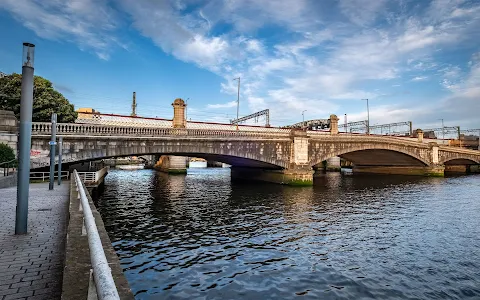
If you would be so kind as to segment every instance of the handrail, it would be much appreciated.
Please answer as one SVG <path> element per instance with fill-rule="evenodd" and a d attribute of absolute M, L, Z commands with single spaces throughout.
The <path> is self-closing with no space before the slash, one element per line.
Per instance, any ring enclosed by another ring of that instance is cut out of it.
<path fill-rule="evenodd" d="M 88 182 L 91 183 L 93 182 L 94 183 L 98 182 L 101 178 L 103 178 L 105 174 L 109 171 L 109 167 L 107 166 L 97 171 L 87 172 L 77 172 L 79 176 L 83 181 L 84 183 Z"/>
<path fill-rule="evenodd" d="M 50 172 L 30 172 L 30 175 L 29 179 L 32 180 L 37 180 L 42 179 L 42 182 L 49 178 Z M 65 177 L 68 181 L 69 177 L 69 171 L 61 171 L 61 178 L 63 178 Z M 57 172 L 55 172 L 54 177 L 54 178 L 58 178 Z M 40 174 L 42 176 L 36 176 Z"/>
<path fill-rule="evenodd" d="M 98 298 L 101 300 L 119 300 L 120 298 L 112 276 L 110 268 L 104 252 L 102 244 L 96 225 L 94 217 L 90 208 L 89 202 L 85 192 L 85 188 L 79 176 L 78 172 L 74 169 L 75 182 L 78 190 L 83 211 L 85 226 L 88 238 L 91 261 L 95 283 Z"/>
<path fill-rule="evenodd" d="M 12 160 L 0 163 L 0 167 L 4 169 L 3 170 L 4 176 L 9 176 L 10 174 L 10 167 L 11 169 L 10 163 L 17 161 L 15 160 L 17 159 L 12 159 Z M 5 165 L 3 168 L 2 165 Z"/>
<path fill-rule="evenodd" d="M 4 164 L 8 164 L 12 162 L 16 161 L 16 159 L 12 159 L 12 160 L 0 163 L 0 166 Z"/>

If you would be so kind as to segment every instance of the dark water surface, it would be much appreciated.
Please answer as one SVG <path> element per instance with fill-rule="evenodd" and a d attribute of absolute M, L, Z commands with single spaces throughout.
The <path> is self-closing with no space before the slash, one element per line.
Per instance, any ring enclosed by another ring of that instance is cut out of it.
<path fill-rule="evenodd" d="M 170 176 L 150 170 L 130 171 L 111 171 L 106 178 L 105 192 L 98 202 L 98 206 L 131 287 L 137 299 L 424 299 L 480 299 L 480 175 L 451 178 L 410 178 L 392 176 L 372 177 L 355 177 L 332 174 L 319 178 L 314 187 L 294 188 L 272 184 L 231 182 L 228 169 L 189 170 L 188 176 Z"/>

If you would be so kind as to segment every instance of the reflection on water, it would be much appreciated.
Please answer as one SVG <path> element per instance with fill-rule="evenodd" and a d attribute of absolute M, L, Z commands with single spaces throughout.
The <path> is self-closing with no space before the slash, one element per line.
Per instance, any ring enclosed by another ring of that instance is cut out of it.
<path fill-rule="evenodd" d="M 315 187 L 295 188 L 272 184 L 231 182 L 228 169 L 194 169 L 186 176 L 172 176 L 148 170 L 130 171 L 111 171 L 107 177 L 104 195 L 98 200 L 98 206 L 136 299 L 288 299 L 298 297 L 314 299 L 480 299 L 480 199 L 480 177 L 432 178 L 385 176 L 354 177 L 329 174 L 317 178 Z"/>

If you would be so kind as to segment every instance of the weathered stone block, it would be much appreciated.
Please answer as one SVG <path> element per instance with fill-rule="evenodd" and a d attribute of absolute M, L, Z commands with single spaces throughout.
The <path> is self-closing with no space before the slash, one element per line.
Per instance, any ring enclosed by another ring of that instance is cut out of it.
<path fill-rule="evenodd" d="M 231 175 L 232 179 L 249 180 L 258 181 L 262 181 L 280 184 L 295 186 L 309 186 L 313 185 L 313 178 L 314 170 L 273 170 L 263 169 L 247 168 L 231 167 Z"/>
<path fill-rule="evenodd" d="M 427 167 L 405 166 L 353 166 L 353 172 L 358 174 L 362 173 L 367 174 L 378 174 L 401 175 L 429 176 L 436 177 L 443 177 L 445 168 L 442 166 Z"/>

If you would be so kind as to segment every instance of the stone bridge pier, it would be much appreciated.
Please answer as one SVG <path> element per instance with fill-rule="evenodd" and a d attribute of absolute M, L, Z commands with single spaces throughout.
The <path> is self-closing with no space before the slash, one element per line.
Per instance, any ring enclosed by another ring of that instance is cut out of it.
<path fill-rule="evenodd" d="M 253 180 L 270 182 L 296 186 L 306 186 L 313 185 L 313 176 L 314 172 L 309 161 L 309 138 L 306 131 L 300 130 L 292 130 L 290 134 L 290 139 L 287 147 L 285 147 L 288 163 L 285 169 L 271 169 L 263 168 L 263 169 L 239 167 L 232 166 L 231 171 L 231 175 L 233 179 Z M 268 153 L 273 156 L 280 154 L 278 153 Z M 282 152 L 282 149 L 276 149 L 276 150 Z"/>

